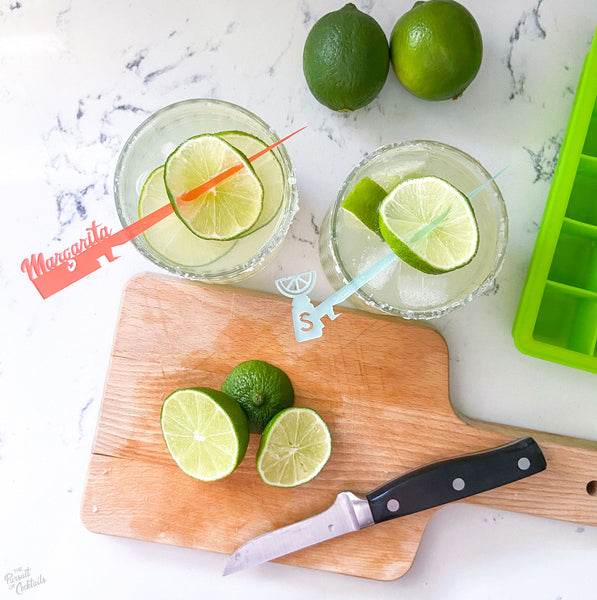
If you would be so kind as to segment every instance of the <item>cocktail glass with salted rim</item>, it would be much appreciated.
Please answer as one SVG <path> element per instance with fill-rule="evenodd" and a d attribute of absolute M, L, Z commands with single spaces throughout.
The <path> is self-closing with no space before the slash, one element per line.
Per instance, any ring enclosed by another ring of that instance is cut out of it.
<path fill-rule="evenodd" d="M 337 198 L 324 218 L 319 239 L 320 260 L 326 277 L 335 290 L 340 289 L 387 255 L 390 249 L 381 237 L 366 227 L 350 212 L 342 208 L 342 204 L 358 182 L 367 176 L 388 192 L 401 182 L 415 177 L 434 176 L 447 181 L 470 198 L 479 230 L 479 244 L 477 252 L 469 264 L 443 274 L 426 274 L 397 259 L 383 269 L 351 297 L 351 302 L 358 306 L 409 319 L 432 319 L 443 315 L 491 289 L 503 261 L 507 241 L 508 227 L 507 213 L 501 192 L 493 180 L 477 193 L 470 194 L 493 177 L 474 159 L 462 151 L 442 143 L 430 141 L 408 141 L 381 147 L 366 157 L 351 171 L 341 188 Z"/>
<path fill-rule="evenodd" d="M 229 283 L 249 277 L 267 265 L 274 257 L 287 233 L 298 206 L 296 182 L 291 162 L 286 150 L 282 144 L 255 161 L 252 165 L 263 186 L 263 209 L 256 224 L 237 238 L 223 240 L 203 239 L 184 226 L 177 214 L 172 214 L 132 240 L 141 254 L 157 265 L 179 276 L 209 282 Z M 222 134 L 224 140 L 248 157 L 279 140 L 275 132 L 261 119 L 244 108 L 224 101 L 211 99 L 192 99 L 171 104 L 154 113 L 135 130 L 126 143 L 120 155 L 115 172 L 114 189 L 117 212 L 122 224 L 126 226 L 160 207 L 168 198 L 162 185 L 163 175 L 159 169 L 178 146 L 192 137 L 207 133 Z"/>

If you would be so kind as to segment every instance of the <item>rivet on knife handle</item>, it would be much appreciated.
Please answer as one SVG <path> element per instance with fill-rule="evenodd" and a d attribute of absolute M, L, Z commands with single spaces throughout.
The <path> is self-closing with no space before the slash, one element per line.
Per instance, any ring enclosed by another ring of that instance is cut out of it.
<path fill-rule="evenodd" d="M 532 438 L 528 437 L 495 449 L 433 463 L 406 474 L 390 482 L 383 485 L 366 496 L 370 506 L 375 523 L 417 512 L 474 495 L 518 480 L 544 470 L 546 466 L 546 461 L 539 447 Z"/>

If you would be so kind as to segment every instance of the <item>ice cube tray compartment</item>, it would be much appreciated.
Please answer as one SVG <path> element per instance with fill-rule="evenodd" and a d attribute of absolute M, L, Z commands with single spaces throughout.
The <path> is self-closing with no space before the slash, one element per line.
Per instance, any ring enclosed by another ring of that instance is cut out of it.
<path fill-rule="evenodd" d="M 587 290 L 548 280 L 543 288 L 543 293 L 540 299 L 533 323 L 533 328 L 525 339 L 520 333 L 516 339 L 517 346 L 526 353 L 536 357 L 597 373 L 597 293 Z"/>
<path fill-rule="evenodd" d="M 574 221 L 565 220 L 556 247 L 547 280 L 597 293 L 597 227 L 590 226 Z"/>
<path fill-rule="evenodd" d="M 572 288 L 548 282 L 545 288 L 534 329 L 533 335 L 537 340 L 563 348 L 589 355 L 594 355 L 597 341 L 597 293 L 593 296 L 584 294 Z"/>
<path fill-rule="evenodd" d="M 577 172 L 574 181 L 566 214 L 571 219 L 597 226 L 597 158 L 581 155 Z"/>
<path fill-rule="evenodd" d="M 586 135 L 584 144 L 582 152 L 586 155 L 597 157 L 597 101 L 593 106 L 592 114 L 588 129 Z"/>
<path fill-rule="evenodd" d="M 583 68 L 534 249 L 513 327 L 513 337 L 518 349 L 529 355 L 597 373 L 597 35 L 595 35 Z"/>

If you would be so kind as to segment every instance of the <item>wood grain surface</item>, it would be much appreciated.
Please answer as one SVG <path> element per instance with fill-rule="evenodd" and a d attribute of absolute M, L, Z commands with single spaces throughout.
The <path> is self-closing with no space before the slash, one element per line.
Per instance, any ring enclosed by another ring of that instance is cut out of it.
<path fill-rule="evenodd" d="M 597 449 L 574 447 L 575 441 L 526 431 L 498 431 L 465 423 L 451 409 L 448 387 L 448 351 L 444 339 L 432 328 L 379 315 L 347 310 L 325 330 L 321 339 L 298 344 L 294 339 L 289 302 L 278 296 L 257 293 L 237 288 L 205 285 L 160 275 L 140 275 L 132 279 L 124 292 L 81 510 L 82 521 L 90 531 L 219 552 L 228 554 L 253 537 L 326 509 L 343 489 L 365 494 L 395 476 L 433 461 L 491 448 L 531 433 L 539 443 L 547 459 L 547 470 L 524 480 L 469 498 L 466 502 L 597 526 L 597 497 L 594 489 L 597 478 Z M 333 440 L 333 456 L 317 479 L 295 489 L 275 489 L 263 484 L 254 467 L 259 437 L 253 434 L 244 461 L 232 475 L 218 482 L 203 483 L 186 476 L 173 462 L 162 439 L 159 417 L 164 398 L 175 389 L 193 386 L 219 387 L 228 373 L 239 361 L 263 359 L 285 370 L 295 387 L 295 405 L 315 408 L 330 426 Z M 382 580 L 401 577 L 411 565 L 433 508 L 319 544 L 279 559 L 283 563 Z"/>

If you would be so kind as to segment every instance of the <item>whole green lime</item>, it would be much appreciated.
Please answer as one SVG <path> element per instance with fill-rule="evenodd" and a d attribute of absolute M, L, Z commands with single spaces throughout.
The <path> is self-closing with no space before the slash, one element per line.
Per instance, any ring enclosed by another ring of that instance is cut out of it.
<path fill-rule="evenodd" d="M 370 16 L 360 11 L 351 3 L 338 10 L 325 15 L 317 21 L 307 36 L 303 54 L 303 70 L 309 88 L 316 99 L 324 105 L 334 110 L 346 112 L 358 109 L 370 103 L 381 90 L 386 80 L 389 69 L 389 50 L 387 38 L 378 23 Z"/>
<path fill-rule="evenodd" d="M 258 360 L 250 360 L 241 363 L 233 368 L 222 385 L 222 392 L 236 400 L 246 415 L 250 431 L 256 433 L 261 433 L 269 421 L 280 411 L 293 405 L 294 399 L 294 392 L 290 380 L 284 371 L 264 361 Z"/>
<path fill-rule="evenodd" d="M 398 78 L 407 89 L 417 96 L 429 100 L 443 100 L 459 97 L 474 79 L 480 68 L 483 50 L 481 33 L 475 19 L 465 7 L 453 0 L 430 0 L 426 2 L 416 2 L 411 10 L 403 15 L 394 26 L 390 39 L 390 47 L 392 66 Z"/>

